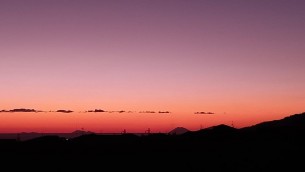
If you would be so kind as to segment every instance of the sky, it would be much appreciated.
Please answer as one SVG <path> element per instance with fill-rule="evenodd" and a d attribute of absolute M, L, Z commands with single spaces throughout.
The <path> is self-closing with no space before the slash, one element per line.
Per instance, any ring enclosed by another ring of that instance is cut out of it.
<path fill-rule="evenodd" d="M 278 119 L 297 113 L 304 112 L 305 98 L 305 1 L 299 0 L 125 0 L 0 0 L 0 110 L 7 110 L 0 114 L 0 132 L 20 132 L 24 131 L 51 132 L 68 132 L 81 128 L 97 132 L 120 132 L 124 129 L 131 132 L 144 132 L 148 127 L 154 132 L 167 132 L 179 126 L 194 130 L 215 125 L 224 124 L 240 127 L 250 126 L 263 121 Z M 24 108 L 45 111 L 40 113 L 28 112 L 7 112 L 18 108 Z M 104 109 L 107 113 L 84 113 L 95 109 Z M 75 111 L 72 113 L 60 113 L 56 111 L 61 109 Z M 124 113 L 109 113 L 109 111 L 127 111 Z M 157 113 L 139 113 L 145 111 L 153 111 Z M 171 113 L 158 113 L 167 111 Z"/>

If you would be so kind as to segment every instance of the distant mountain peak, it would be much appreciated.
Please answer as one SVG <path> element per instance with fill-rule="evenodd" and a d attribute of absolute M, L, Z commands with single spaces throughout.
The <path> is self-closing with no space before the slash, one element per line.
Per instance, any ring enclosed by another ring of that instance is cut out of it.
<path fill-rule="evenodd" d="M 73 134 L 79 134 L 83 135 L 84 134 L 93 134 L 93 132 L 89 131 L 80 130 L 76 130 L 71 133 Z"/>
<path fill-rule="evenodd" d="M 183 134 L 187 132 L 189 132 L 189 130 L 183 127 L 178 127 L 174 129 L 169 132 L 169 134 L 179 135 Z"/>

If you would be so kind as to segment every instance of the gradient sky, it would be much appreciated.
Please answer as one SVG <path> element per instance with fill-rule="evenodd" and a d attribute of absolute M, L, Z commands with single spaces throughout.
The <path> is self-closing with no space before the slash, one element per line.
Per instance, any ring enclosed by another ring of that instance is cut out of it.
<path fill-rule="evenodd" d="M 305 111 L 305 0 L 299 0 L 136 0 L 0 0 L 0 109 L 31 108 L 44 111 L 66 109 L 77 111 L 71 114 L 45 113 L 0 113 L 0 132 L 38 131 L 43 132 L 66 132 L 81 128 L 101 132 L 119 132 L 125 129 L 132 132 L 142 132 L 149 127 L 156 132 L 164 132 L 178 126 L 182 126 L 192 130 L 198 130 L 201 124 L 205 127 L 223 123 L 229 125 L 233 120 L 236 127 L 248 126 L 267 120 L 277 119 Z M 170 111 L 170 114 L 109 113 L 93 114 L 79 112 L 94 109 L 137 111 Z M 212 115 L 193 114 L 200 111 L 216 113 Z"/>

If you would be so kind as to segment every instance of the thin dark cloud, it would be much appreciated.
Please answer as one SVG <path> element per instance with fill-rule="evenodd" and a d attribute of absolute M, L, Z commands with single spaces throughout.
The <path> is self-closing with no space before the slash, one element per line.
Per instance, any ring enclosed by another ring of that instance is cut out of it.
<path fill-rule="evenodd" d="M 72 113 L 74 111 L 68 110 L 58 110 L 55 112 L 64 113 Z"/>
<path fill-rule="evenodd" d="M 141 111 L 138 113 L 157 113 L 154 111 Z"/>
<path fill-rule="evenodd" d="M 88 112 L 100 113 L 107 112 L 107 111 L 100 109 L 96 109 L 94 110 L 89 110 Z"/>
<path fill-rule="evenodd" d="M 160 113 L 163 114 L 161 113 L 165 114 L 172 113 L 168 111 L 160 111 L 157 113 Z"/>
<path fill-rule="evenodd" d="M 125 113 L 127 111 L 121 110 L 119 111 L 107 111 L 110 113 Z"/>
<path fill-rule="evenodd" d="M 19 109 L 5 110 L 1 110 L 0 112 L 10 112 L 14 113 L 17 112 L 15 113 L 20 112 L 44 112 L 42 111 L 41 111 L 33 109 L 19 108 Z"/>
<path fill-rule="evenodd" d="M 214 114 L 216 113 L 210 112 L 196 112 L 193 114 Z"/>
<path fill-rule="evenodd" d="M 72 113 L 75 111 L 69 110 L 62 110 L 64 109 L 56 110 L 42 111 L 33 109 L 19 108 L 20 109 L 4 110 L 0 110 L 0 113 L 9 112 L 27 112 L 36 112 L 34 113 L 41 112 L 48 112 L 67 113 Z M 137 111 L 127 111 L 123 110 L 115 111 L 108 111 L 101 109 L 95 109 L 93 110 L 83 111 L 83 113 L 137 113 Z M 168 114 L 172 112 L 168 111 L 138 111 L 138 113 L 151 113 Z"/>

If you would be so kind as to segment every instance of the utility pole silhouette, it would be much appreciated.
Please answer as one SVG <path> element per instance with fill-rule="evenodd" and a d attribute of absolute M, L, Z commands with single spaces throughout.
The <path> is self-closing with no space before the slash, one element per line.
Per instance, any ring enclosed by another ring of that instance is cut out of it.
<path fill-rule="evenodd" d="M 148 128 L 145 132 L 145 133 L 150 134 L 151 132 L 150 128 Z"/>

